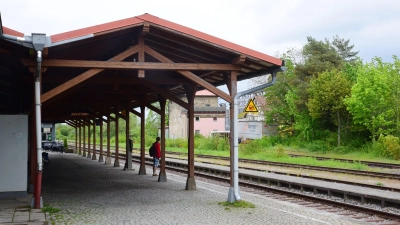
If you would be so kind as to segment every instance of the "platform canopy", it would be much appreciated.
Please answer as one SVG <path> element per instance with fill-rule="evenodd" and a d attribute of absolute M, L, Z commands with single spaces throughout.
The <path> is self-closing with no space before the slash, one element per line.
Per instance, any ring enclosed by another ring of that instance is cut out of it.
<path fill-rule="evenodd" d="M 197 90 L 208 90 L 228 102 L 232 101 L 233 96 L 218 89 L 217 86 L 226 85 L 230 91 L 232 71 L 236 71 L 238 81 L 244 80 L 271 73 L 271 71 L 282 66 L 283 61 L 279 59 L 160 18 L 149 14 L 144 14 L 139 16 L 49 36 L 49 42 L 43 52 L 42 75 L 41 79 L 42 89 L 41 99 L 42 107 L 42 123 L 55 123 L 73 119 L 72 112 L 87 112 L 94 116 L 109 112 L 116 107 L 126 107 L 135 108 L 143 105 L 157 111 L 151 104 L 164 97 L 188 109 L 187 103 L 179 98 L 185 95 L 188 86 L 195 86 Z M 13 94 L 12 104 L 19 104 L 10 108 L 19 108 L 22 112 L 30 105 L 22 106 L 25 102 L 33 101 L 31 93 L 34 69 L 36 65 L 35 50 L 0 39 L 0 58 L 2 62 L 12 60 L 12 65 L 3 66 L 4 72 L 12 77 L 7 78 L 2 75 L 0 79 L 0 97 L 6 96 L 3 90 L 15 91 L 12 85 L 19 84 L 24 88 Z M 20 36 L 22 34 L 2 27 L 3 32 Z M 9 82 L 18 77 L 20 82 Z M 4 103 L 4 107 L 11 107 Z"/>

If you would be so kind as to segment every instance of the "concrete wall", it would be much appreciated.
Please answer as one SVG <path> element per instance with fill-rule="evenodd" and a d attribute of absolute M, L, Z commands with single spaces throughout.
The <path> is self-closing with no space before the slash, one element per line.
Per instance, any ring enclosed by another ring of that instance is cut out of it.
<path fill-rule="evenodd" d="M 0 155 L 1 153 L 0 162 L 0 198 L 17 197 L 26 196 L 28 183 L 27 176 L 28 154 L 28 115 L 0 115 Z"/>

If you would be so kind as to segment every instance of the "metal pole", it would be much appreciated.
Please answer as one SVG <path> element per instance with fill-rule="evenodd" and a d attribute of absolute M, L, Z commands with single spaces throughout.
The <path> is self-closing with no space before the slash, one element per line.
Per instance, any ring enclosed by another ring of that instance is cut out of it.
<path fill-rule="evenodd" d="M 41 137 L 42 139 L 41 130 L 41 113 L 40 90 L 40 80 L 42 52 L 41 51 L 37 51 L 37 66 L 36 70 L 35 91 L 35 101 L 36 123 L 36 133 L 37 155 L 37 175 L 35 191 L 35 202 L 34 207 L 38 209 L 39 208 L 41 208 L 41 194 L 42 172 L 43 168 L 42 159 L 42 148 Z"/>
<path fill-rule="evenodd" d="M 273 85 L 276 81 L 276 76 L 277 72 L 286 70 L 286 68 L 285 67 L 281 67 L 272 71 L 272 81 L 268 83 L 258 86 L 243 92 L 237 93 L 235 97 L 234 98 L 234 116 L 233 123 L 234 127 L 233 131 L 233 135 L 234 141 L 233 139 L 234 147 L 234 161 L 233 159 L 234 174 L 233 178 L 234 188 L 230 187 L 229 190 L 228 195 L 228 199 L 227 201 L 231 203 L 235 201 L 240 201 L 241 199 L 240 195 L 239 182 L 239 178 L 238 155 L 238 133 L 237 129 L 238 125 L 238 102 L 240 97 L 247 94 L 255 92 L 259 90 L 264 89 L 268 87 Z"/>

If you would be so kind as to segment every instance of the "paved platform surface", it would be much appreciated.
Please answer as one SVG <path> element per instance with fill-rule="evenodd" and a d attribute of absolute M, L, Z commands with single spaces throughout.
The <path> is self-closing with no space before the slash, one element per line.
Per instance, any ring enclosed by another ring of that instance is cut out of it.
<path fill-rule="evenodd" d="M 285 182 L 295 184 L 301 184 L 311 186 L 315 186 L 322 189 L 328 187 L 333 190 L 337 190 L 341 192 L 352 193 L 357 193 L 361 194 L 365 196 L 386 199 L 390 199 L 394 201 L 400 202 L 400 193 L 396 192 L 365 187 L 351 185 L 340 183 L 331 182 L 313 179 L 300 177 L 290 176 L 280 174 L 270 173 L 239 168 L 239 174 L 249 174 L 255 176 L 268 178 L 285 181 Z M 201 167 L 216 169 L 224 171 L 229 172 L 229 167 L 225 166 L 195 162 L 195 166 L 203 166 Z M 168 159 L 168 161 L 183 163 L 188 163 L 184 160 L 172 159 Z M 263 167 L 262 166 L 256 165 L 258 169 Z"/>
<path fill-rule="evenodd" d="M 0 199 L 0 224 L 5 224 L 12 225 L 10 224 L 29 225 L 38 225 L 49 224 L 46 220 L 46 214 L 40 209 L 31 209 L 30 206 L 32 195 L 28 195 L 22 198 L 18 198 Z"/>
<path fill-rule="evenodd" d="M 51 164 L 46 167 L 43 174 L 43 201 L 51 207 L 60 209 L 59 213 L 50 213 L 46 218 L 49 224 L 247 224 L 368 224 L 346 217 L 262 196 L 241 191 L 241 196 L 243 200 L 253 203 L 255 208 L 225 208 L 217 203 L 226 201 L 228 193 L 228 185 L 222 186 L 196 180 L 197 191 L 185 191 L 186 176 L 167 173 L 168 182 L 158 182 L 156 177 L 151 176 L 151 167 L 146 168 L 148 175 L 138 175 L 139 168 L 137 164 L 133 164 L 134 171 L 122 171 L 123 167 L 114 167 L 74 154 L 64 154 L 50 153 Z"/>

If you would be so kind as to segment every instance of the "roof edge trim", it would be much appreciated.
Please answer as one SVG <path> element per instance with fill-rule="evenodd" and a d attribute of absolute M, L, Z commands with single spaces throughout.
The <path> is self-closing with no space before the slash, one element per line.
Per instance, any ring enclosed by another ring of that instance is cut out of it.
<path fill-rule="evenodd" d="M 52 40 L 52 43 L 50 47 L 52 47 L 68 43 L 81 40 L 94 37 L 94 34 L 90 34 L 82 36 L 81 36 L 69 39 L 63 40 L 57 42 L 53 42 Z"/>
<path fill-rule="evenodd" d="M 53 42 L 58 42 L 83 36 L 85 36 L 91 34 L 96 35 L 97 33 L 101 33 L 107 31 L 117 29 L 129 28 L 130 26 L 135 25 L 140 23 L 144 23 L 144 21 L 136 17 L 132 17 L 130 18 L 124 19 L 106 23 L 79 29 L 63 33 L 55 34 L 56 35 L 51 35 L 51 38 Z"/>

